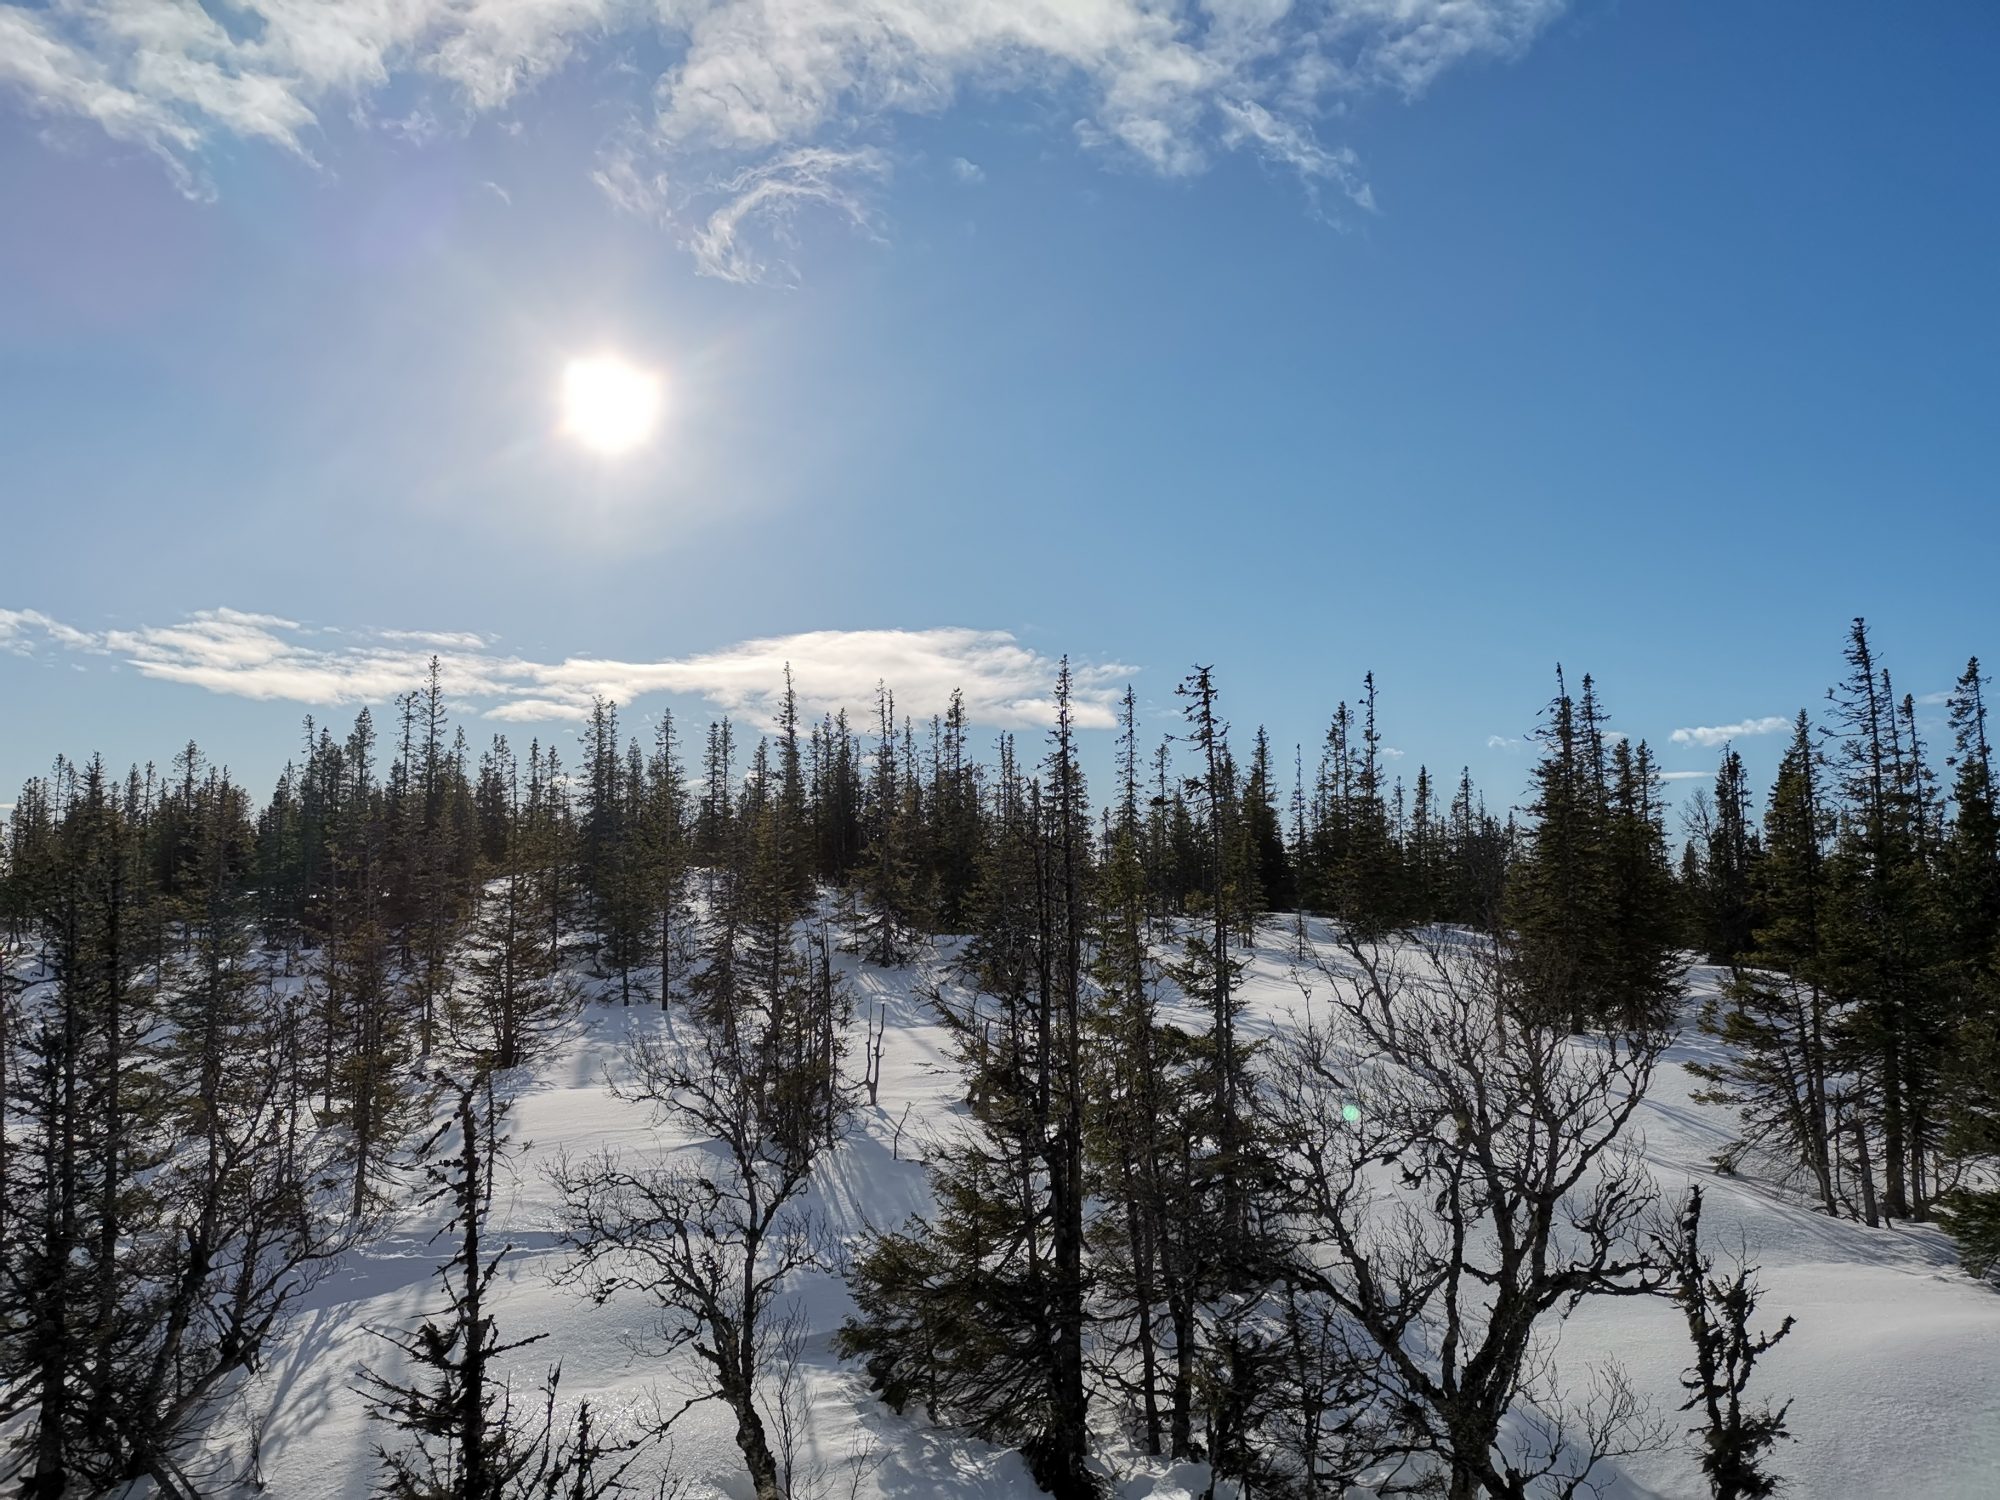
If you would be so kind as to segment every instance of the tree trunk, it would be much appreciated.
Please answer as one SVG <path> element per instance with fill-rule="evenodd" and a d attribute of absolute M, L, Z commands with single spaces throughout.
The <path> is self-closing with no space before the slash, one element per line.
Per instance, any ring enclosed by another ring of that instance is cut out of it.
<path fill-rule="evenodd" d="M 1123 1164 L 1123 1192 L 1126 1200 L 1128 1236 L 1134 1276 L 1134 1298 L 1137 1310 L 1137 1341 L 1141 1358 L 1143 1407 L 1147 1454 L 1155 1457 L 1161 1453 L 1162 1431 L 1158 1400 L 1158 1360 L 1153 1322 L 1152 1251 L 1129 1161 Z"/>
<path fill-rule="evenodd" d="M 1836 1195 L 1832 1157 L 1834 1153 L 1829 1130 L 1829 1109 L 1825 1071 L 1824 1002 L 1819 987 L 1815 984 L 1808 987 L 1805 1067 L 1809 1108 L 1811 1113 L 1811 1163 L 1824 1207 L 1829 1216 L 1836 1215 Z"/>
<path fill-rule="evenodd" d="M 672 947 L 671 897 L 669 895 L 668 904 L 663 905 L 660 928 L 661 960 L 661 979 L 660 1004 L 663 1011 L 670 1008 Z"/>
<path fill-rule="evenodd" d="M 1906 1139 L 1901 1058 L 1901 1005 L 1892 1009 L 1890 1033 L 1884 1051 L 1882 1077 L 1885 1187 L 1881 1211 L 1889 1218 L 1909 1218 L 1905 1175 Z"/>
<path fill-rule="evenodd" d="M 752 1483 L 755 1500 L 785 1500 L 777 1461 L 769 1445 L 765 1429 L 750 1392 L 728 1396 L 728 1402 L 737 1419 L 735 1440 L 744 1458 Z"/>
<path fill-rule="evenodd" d="M 1866 1226 L 1871 1228 L 1878 1227 L 1880 1221 L 1865 1121 L 1858 1110 L 1850 1116 L 1850 1126 L 1855 1136 L 1857 1157 L 1856 1169 L 1863 1200 L 1863 1215 Z"/>
<path fill-rule="evenodd" d="M 1169 1441 L 1171 1456 L 1179 1461 L 1195 1458 L 1192 1434 L 1191 1395 L 1193 1386 L 1196 1339 L 1191 1293 L 1182 1288 L 1170 1301 L 1170 1317 L 1174 1334 L 1176 1363 L 1174 1383 L 1170 1398 Z"/>

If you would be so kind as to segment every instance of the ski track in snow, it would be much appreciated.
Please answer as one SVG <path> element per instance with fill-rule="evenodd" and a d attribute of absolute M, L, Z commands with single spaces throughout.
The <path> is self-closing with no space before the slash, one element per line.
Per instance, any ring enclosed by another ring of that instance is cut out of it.
<path fill-rule="evenodd" d="M 1814 1500 L 1979 1500 L 2000 1494 L 2000 1297 L 1958 1271 L 1944 1235 L 1905 1224 L 1877 1230 L 1824 1217 L 1778 1186 L 1709 1169 L 1732 1127 L 1730 1111 L 1694 1102 L 1687 1067 L 1715 1045 L 1690 1028 L 1665 1057 L 1641 1114 L 1645 1155 L 1669 1203 L 1698 1179 L 1707 1197 L 1706 1240 L 1724 1258 L 1741 1242 L 1762 1271 L 1761 1324 L 1796 1316 L 1794 1333 L 1759 1364 L 1750 1398 L 1791 1399 L 1792 1442 L 1775 1456 L 1792 1495 Z M 605 1414 L 643 1408 L 656 1392 L 677 1404 L 674 1362 L 631 1353 L 625 1338 L 649 1329 L 650 1306 L 632 1297 L 597 1307 L 549 1279 L 560 1263 L 543 1169 L 562 1150 L 662 1150 L 645 1108 L 613 1098 L 605 1083 L 627 1028 L 673 1026 L 655 1005 L 590 1004 L 574 1037 L 532 1076 L 516 1079 L 507 1158 L 488 1229 L 488 1244 L 512 1243 L 494 1312 L 503 1338 L 549 1335 L 508 1361 L 526 1386 L 559 1361 L 565 1402 L 587 1397 Z M 355 1382 L 364 1363 L 390 1374 L 393 1350 L 371 1328 L 407 1324 L 440 1300 L 434 1272 L 447 1247 L 429 1240 L 435 1221 L 411 1215 L 346 1261 L 301 1303 L 284 1342 L 236 1400 L 215 1442 L 225 1469 L 240 1471 L 247 1419 L 262 1423 L 262 1470 L 271 1494 L 287 1500 L 363 1500 L 376 1479 L 375 1444 L 396 1435 L 369 1421 Z M 858 1073 L 866 1018 L 880 1005 L 888 1020 L 879 1106 L 858 1103 L 846 1143 L 823 1163 L 815 1196 L 834 1231 L 847 1238 L 869 1223 L 891 1227 L 929 1202 L 919 1155 L 927 1135 L 951 1129 L 959 1087 L 942 1032 L 915 991 L 921 970 L 880 971 L 841 956 L 855 1005 L 849 1066 Z M 806 1463 L 824 1476 L 829 1497 L 848 1495 L 855 1454 L 873 1452 L 856 1500 L 998 1500 L 1037 1494 L 1018 1456 L 890 1411 L 870 1396 L 858 1371 L 835 1361 L 830 1341 L 849 1304 L 838 1278 L 817 1274 L 796 1289 L 810 1316 L 806 1379 L 812 1419 Z M 1603 1500 L 1700 1500 L 1706 1493 L 1686 1442 L 1678 1376 L 1689 1360 L 1682 1314 L 1657 1298 L 1589 1302 L 1563 1326 L 1557 1355 L 1566 1386 L 1579 1386 L 1593 1364 L 1615 1359 L 1675 1434 L 1669 1448 L 1600 1466 Z M 750 1492 L 723 1408 L 709 1404 L 682 1418 L 673 1435 L 672 1467 L 693 1480 L 693 1494 L 739 1498 Z M 1286 924 L 1272 923 L 1245 978 L 1245 1032 L 1271 1034 L 1302 1009 Z M 1107 1438 L 1107 1460 L 1117 1500 L 1177 1500 L 1202 1493 L 1203 1470 L 1139 1457 Z M 1697 969 L 1695 1003 L 1716 979 Z"/>

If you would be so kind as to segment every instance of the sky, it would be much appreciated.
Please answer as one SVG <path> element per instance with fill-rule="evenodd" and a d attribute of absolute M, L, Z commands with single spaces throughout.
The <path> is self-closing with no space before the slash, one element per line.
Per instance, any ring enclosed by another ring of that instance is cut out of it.
<path fill-rule="evenodd" d="M 1988 4 L 1474 0 L 429 0 L 319 6 L 295 0 L 0 0 L 0 789 L 68 754 L 164 763 L 190 737 L 258 788 L 275 778 L 308 712 L 337 724 L 411 686 L 434 651 L 472 736 L 568 738 L 596 692 L 641 726 L 661 705 L 763 721 L 788 660 L 809 709 L 868 708 L 879 676 L 920 719 L 962 685 L 983 732 L 1044 727 L 1055 660 L 1072 658 L 1094 766 L 1108 765 L 1111 702 L 1131 682 L 1148 738 L 1174 727 L 1174 685 L 1193 663 L 1213 664 L 1239 738 L 1265 724 L 1286 765 L 1373 670 L 1398 771 L 1470 769 L 1499 806 L 1520 798 L 1556 666 L 1594 674 L 1617 728 L 1648 740 L 1685 792 L 1731 738 L 1767 782 L 1792 714 L 1822 702 L 1852 616 L 1866 616 L 1900 690 L 1939 696 L 1973 654 L 2000 656 L 1994 349 L 2000 348 L 2000 114 L 1991 101 L 2000 12 Z M 619 455 L 582 443 L 560 397 L 572 362 L 610 355 L 659 383 L 658 429 Z"/>

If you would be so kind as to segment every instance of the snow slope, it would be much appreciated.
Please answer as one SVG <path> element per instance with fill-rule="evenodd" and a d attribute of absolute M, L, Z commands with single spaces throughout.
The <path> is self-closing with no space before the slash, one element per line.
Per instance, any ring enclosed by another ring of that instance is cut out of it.
<path fill-rule="evenodd" d="M 1717 1248 L 1742 1242 L 1761 1267 L 1769 1319 L 1795 1314 L 1796 1332 L 1761 1364 L 1753 1394 L 1790 1398 L 1794 1443 L 1778 1459 L 1798 1495 L 1823 1500 L 1967 1500 L 2000 1494 L 2000 1297 L 1957 1272 L 1944 1236 L 1903 1226 L 1873 1231 L 1824 1218 L 1771 1188 L 1707 1170 L 1730 1125 L 1725 1111 L 1694 1103 L 1686 1065 L 1713 1044 L 1691 1031 L 1671 1052 L 1642 1114 L 1646 1157 L 1670 1200 L 1698 1179 L 1708 1193 L 1707 1235 Z M 645 1327 L 649 1309 L 636 1302 L 593 1307 L 549 1279 L 558 1265 L 543 1167 L 561 1149 L 665 1150 L 643 1108 L 614 1099 L 606 1086 L 627 1029 L 675 1024 L 653 1006 L 590 1005 L 572 1041 L 517 1089 L 508 1166 L 488 1237 L 513 1242 L 495 1315 L 506 1339 L 544 1331 L 549 1337 L 513 1358 L 529 1382 L 560 1360 L 565 1398 L 589 1397 L 604 1410 L 643 1410 L 656 1397 L 678 1403 L 672 1365 L 629 1353 L 621 1336 Z M 245 1389 L 216 1457 L 234 1469 L 245 1461 L 244 1430 L 262 1428 L 261 1473 L 284 1500 L 356 1500 L 370 1491 L 378 1432 L 353 1386 L 364 1361 L 386 1369 L 391 1351 L 369 1328 L 408 1322 L 438 1301 L 430 1223 L 414 1214 L 314 1289 L 281 1349 Z M 1035 1494 L 1018 1457 L 893 1414 L 870 1398 L 857 1372 L 834 1361 L 829 1341 L 848 1305 L 837 1279 L 819 1276 L 798 1289 L 810 1318 L 806 1387 L 812 1417 L 803 1462 L 830 1498 L 985 1500 Z M 914 992 L 919 970 L 879 971 L 844 958 L 856 1006 L 854 1059 L 865 1017 L 880 1004 L 888 1022 L 880 1105 L 857 1107 L 850 1140 L 826 1164 L 817 1194 L 835 1230 L 849 1235 L 866 1223 L 894 1224 L 927 1200 L 919 1154 L 926 1134 L 948 1127 L 958 1090 L 939 1030 Z M 1672 1446 L 1599 1470 L 1611 1500 L 1696 1500 L 1705 1493 L 1684 1442 L 1677 1375 L 1686 1363 L 1686 1329 L 1675 1308 L 1652 1299 L 1620 1299 L 1581 1310 L 1564 1329 L 1559 1356 L 1566 1372 L 1615 1358 L 1676 1432 Z M 676 1426 L 672 1467 L 691 1478 L 695 1495 L 744 1496 L 748 1487 L 721 1408 L 695 1410 Z M 1257 953 L 1247 978 L 1248 1027 L 1277 1029 L 1300 1004 L 1285 934 L 1274 931 Z M 1107 1459 L 1120 1500 L 1200 1494 L 1206 1475 L 1115 1452 Z"/>

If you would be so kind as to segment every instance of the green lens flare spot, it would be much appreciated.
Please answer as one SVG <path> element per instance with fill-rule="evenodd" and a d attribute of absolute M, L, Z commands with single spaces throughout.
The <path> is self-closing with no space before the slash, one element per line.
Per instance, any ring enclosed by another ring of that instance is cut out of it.
<path fill-rule="evenodd" d="M 1357 1104 L 1348 1103 L 1343 1105 L 1340 1112 L 1342 1120 L 1346 1123 L 1351 1125 L 1359 1122 L 1362 1116 L 1362 1110 Z"/>

